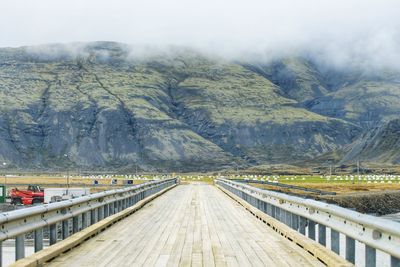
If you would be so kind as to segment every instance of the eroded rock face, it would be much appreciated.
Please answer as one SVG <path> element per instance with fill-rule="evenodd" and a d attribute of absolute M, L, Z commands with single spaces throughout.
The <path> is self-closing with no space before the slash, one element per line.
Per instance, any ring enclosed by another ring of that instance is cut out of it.
<path fill-rule="evenodd" d="M 0 49 L 0 160 L 18 168 L 56 168 L 79 167 L 87 169 L 118 168 L 166 171 L 220 169 L 237 164 L 247 166 L 268 163 L 286 163 L 313 158 L 318 155 L 341 148 L 359 136 L 366 125 L 388 118 L 400 111 L 393 105 L 380 108 L 379 101 L 365 102 L 361 108 L 353 103 L 343 88 L 347 86 L 354 95 L 361 94 L 359 75 L 353 82 L 347 78 L 333 86 L 330 80 L 309 61 L 300 59 L 284 60 L 271 66 L 267 64 L 259 66 L 229 62 L 221 59 L 213 59 L 184 49 L 143 57 L 123 44 L 100 42 L 80 45 L 72 53 L 69 46 L 57 45 L 51 47 L 8 49 Z M 396 80 L 391 77 L 390 87 L 395 95 Z M 381 96 L 369 83 L 369 90 Z"/>
<path fill-rule="evenodd" d="M 400 164 L 400 119 L 396 119 L 385 123 L 383 123 L 365 132 L 355 141 L 342 149 L 344 154 L 342 162 L 346 163 L 359 161 L 366 162 L 379 162 L 389 164 Z"/>

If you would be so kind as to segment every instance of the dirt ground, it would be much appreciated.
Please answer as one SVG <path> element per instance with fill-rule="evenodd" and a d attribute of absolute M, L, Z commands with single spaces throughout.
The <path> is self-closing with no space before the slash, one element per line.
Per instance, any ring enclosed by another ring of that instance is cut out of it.
<path fill-rule="evenodd" d="M 353 184 L 335 183 L 292 183 L 294 185 L 310 188 L 333 192 L 335 192 L 338 194 L 344 194 L 362 192 L 379 192 L 389 190 L 400 190 L 400 183 L 394 183 L 390 184 L 386 183 L 383 184 L 379 183 L 357 183 Z"/>

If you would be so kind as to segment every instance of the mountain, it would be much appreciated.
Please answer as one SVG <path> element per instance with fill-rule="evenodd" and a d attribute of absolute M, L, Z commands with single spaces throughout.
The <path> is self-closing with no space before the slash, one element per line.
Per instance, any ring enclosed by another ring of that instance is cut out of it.
<path fill-rule="evenodd" d="M 284 96 L 295 100 L 301 103 L 310 100 L 323 96 L 329 93 L 329 88 L 326 83 L 325 79 L 318 69 L 318 68 L 312 61 L 299 57 L 295 57 L 293 58 L 285 58 L 266 63 L 261 62 L 253 63 L 255 62 L 244 64 L 247 68 L 259 74 L 277 85 Z"/>
<path fill-rule="evenodd" d="M 400 164 L 400 119 L 395 119 L 381 125 L 377 126 L 361 135 L 358 139 L 349 145 L 342 149 L 343 156 L 341 160 L 344 163 L 353 163 L 357 161 L 377 163 L 394 164 Z"/>
<path fill-rule="evenodd" d="M 238 62 L 207 55 L 185 48 L 172 48 L 167 51 L 150 52 L 119 43 L 96 42 L 84 44 L 58 44 L 30 47 L 0 49 L 0 161 L 6 162 L 9 167 L 24 169 L 64 169 L 69 168 L 130 170 L 137 168 L 148 171 L 199 171 L 269 164 L 286 164 L 310 160 L 319 155 L 341 149 L 355 140 L 373 124 L 396 116 L 400 110 L 394 103 L 399 95 L 399 74 L 368 75 L 357 71 L 347 72 L 325 69 L 306 57 L 285 58 L 269 62 Z"/>
<path fill-rule="evenodd" d="M 308 110 L 318 114 L 334 118 L 339 118 L 357 124 L 365 129 L 376 126 L 377 123 L 397 118 L 400 114 L 400 109 L 398 103 L 400 103 L 400 73 L 390 70 L 363 69 L 359 67 L 337 68 L 322 66 L 316 62 L 309 59 L 308 58 L 286 58 L 268 63 L 269 64 L 258 63 L 245 65 L 250 69 L 265 77 L 281 88 L 281 91 L 284 96 L 298 101 L 302 106 Z"/>
<path fill-rule="evenodd" d="M 309 101 L 304 105 L 308 110 L 323 115 L 331 117 L 340 118 L 357 124 L 365 128 L 369 128 L 374 127 L 382 121 L 389 121 L 398 118 L 400 114 L 400 110 L 399 106 L 400 100 L 400 74 L 387 71 L 379 73 L 355 73 L 352 81 L 345 82 L 341 87 L 325 95 Z"/>

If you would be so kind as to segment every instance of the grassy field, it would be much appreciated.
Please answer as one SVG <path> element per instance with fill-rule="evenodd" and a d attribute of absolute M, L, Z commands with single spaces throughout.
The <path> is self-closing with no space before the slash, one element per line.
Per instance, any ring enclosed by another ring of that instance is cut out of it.
<path fill-rule="evenodd" d="M 240 179 L 266 181 L 277 183 L 283 183 L 329 191 L 341 193 L 375 191 L 394 190 L 400 190 L 400 176 L 392 175 L 368 175 L 352 176 L 348 175 L 340 176 L 285 176 L 237 175 L 229 175 L 223 177 L 231 179 Z M 156 175 L 140 175 L 136 176 L 110 175 L 84 176 L 71 175 L 69 178 L 69 183 L 71 187 L 89 187 L 95 192 L 124 186 L 124 181 L 128 179 L 133 179 L 135 184 L 141 183 L 155 179 L 160 179 L 173 176 L 179 178 L 183 184 L 186 183 L 199 182 L 212 184 L 219 176 L 215 175 L 200 174 L 172 174 L 168 176 Z M 28 184 L 37 184 L 43 187 L 66 187 L 68 182 L 68 175 L 26 175 L 24 176 L 0 176 L 0 183 L 6 185 L 8 189 L 16 187 L 23 188 Z M 117 182 L 116 185 L 111 185 L 114 178 Z M 94 180 L 98 180 L 98 185 L 94 185 Z M 270 186 L 262 186 L 265 188 L 275 188 Z"/>
<path fill-rule="evenodd" d="M 247 179 L 252 180 L 265 181 L 288 184 L 304 187 L 334 192 L 339 194 L 343 193 L 360 192 L 387 191 L 385 190 L 400 190 L 400 176 L 394 175 L 366 175 L 354 176 L 348 175 L 336 176 L 255 176 L 248 177 L 244 176 L 232 176 L 229 178 L 240 179 Z M 258 186 L 267 189 L 277 189 L 273 186 Z"/>

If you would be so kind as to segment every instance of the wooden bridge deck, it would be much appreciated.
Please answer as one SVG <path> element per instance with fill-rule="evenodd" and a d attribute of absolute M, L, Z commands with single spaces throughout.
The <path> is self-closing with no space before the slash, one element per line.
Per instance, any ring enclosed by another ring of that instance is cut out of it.
<path fill-rule="evenodd" d="M 303 250 L 281 236 L 254 217 L 243 208 L 214 186 L 202 184 L 180 185 L 153 201 L 133 215 L 121 221 L 99 235 L 67 253 L 62 255 L 46 265 L 56 266 L 206 266 L 323 266 L 320 262 Z"/>

